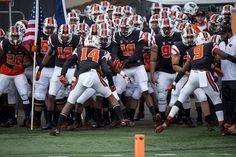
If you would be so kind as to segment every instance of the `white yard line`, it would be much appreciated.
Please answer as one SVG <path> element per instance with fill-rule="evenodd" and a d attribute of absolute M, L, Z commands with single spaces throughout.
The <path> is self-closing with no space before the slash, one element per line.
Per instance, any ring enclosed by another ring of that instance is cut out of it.
<path fill-rule="evenodd" d="M 177 154 L 155 154 L 155 156 L 175 156 Z"/>
<path fill-rule="evenodd" d="M 101 155 L 104 157 L 120 157 L 124 155 L 118 154 L 109 154 L 111 155 L 108 154 L 106 155 Z"/>

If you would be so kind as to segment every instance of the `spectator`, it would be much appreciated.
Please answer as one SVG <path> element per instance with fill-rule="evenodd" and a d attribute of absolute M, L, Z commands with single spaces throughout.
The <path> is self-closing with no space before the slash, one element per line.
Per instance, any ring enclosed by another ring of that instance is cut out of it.
<path fill-rule="evenodd" d="M 196 14 L 196 23 L 192 26 L 196 33 L 197 34 L 202 31 L 208 29 L 208 23 L 205 21 L 206 17 L 205 12 L 201 10 L 198 10 Z"/>
<path fill-rule="evenodd" d="M 235 130 L 236 118 L 236 65 L 226 60 L 222 60 L 221 63 L 222 71 L 224 72 L 224 76 L 222 78 L 222 99 L 225 111 L 225 118 L 226 124 L 228 123 L 228 125 L 225 125 L 230 131 Z M 219 44 L 220 49 L 233 56 L 235 56 L 236 54 L 236 35 L 232 34 L 231 26 L 229 25 L 223 25 L 221 29 L 220 28 L 221 39 L 224 41 Z"/>

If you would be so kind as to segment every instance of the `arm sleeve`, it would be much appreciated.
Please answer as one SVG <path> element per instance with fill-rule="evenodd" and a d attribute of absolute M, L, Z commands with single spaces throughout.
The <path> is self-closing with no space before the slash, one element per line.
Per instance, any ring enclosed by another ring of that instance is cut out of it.
<path fill-rule="evenodd" d="M 104 57 L 101 61 L 101 65 L 102 71 L 105 77 L 106 76 L 108 80 L 108 82 L 110 87 L 114 86 L 114 84 L 112 76 L 112 72 L 110 70 L 106 60 L 105 59 Z"/>
<path fill-rule="evenodd" d="M 68 59 L 67 59 L 62 68 L 61 75 L 65 75 L 66 74 L 69 67 L 73 64 L 75 64 L 78 58 L 76 54 L 74 54 Z"/>
<path fill-rule="evenodd" d="M 120 50 L 119 45 L 115 42 L 113 40 L 112 45 L 112 50 L 111 57 L 115 59 L 116 58 L 118 57 L 118 53 Z"/>

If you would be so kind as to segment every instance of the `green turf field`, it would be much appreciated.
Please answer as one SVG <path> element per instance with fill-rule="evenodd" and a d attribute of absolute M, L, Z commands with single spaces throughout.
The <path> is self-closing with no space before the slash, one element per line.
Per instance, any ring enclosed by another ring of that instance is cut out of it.
<path fill-rule="evenodd" d="M 236 156 L 236 136 L 227 136 L 223 137 L 218 134 L 218 131 L 208 132 L 205 127 L 190 128 L 174 127 L 168 128 L 166 131 L 159 135 L 155 134 L 153 130 L 149 127 L 139 126 L 135 128 L 102 129 L 83 129 L 75 131 L 63 131 L 60 137 L 53 137 L 49 135 L 49 131 L 36 130 L 30 131 L 29 129 L 21 128 L 0 128 L 0 157 L 8 157 L 12 156 L 17 157 L 47 157 L 49 156 L 54 157 L 58 156 L 65 157 L 107 157 L 111 156 L 118 157 L 134 157 L 134 134 L 145 134 L 145 157 L 166 156 L 186 157 L 225 156 Z"/>

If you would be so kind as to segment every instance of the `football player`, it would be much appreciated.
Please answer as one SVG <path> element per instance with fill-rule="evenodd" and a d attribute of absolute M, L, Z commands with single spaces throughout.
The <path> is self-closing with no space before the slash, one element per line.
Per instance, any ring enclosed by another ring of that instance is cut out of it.
<path fill-rule="evenodd" d="M 151 101 L 150 96 L 148 92 L 148 79 L 143 62 L 142 54 L 143 46 L 143 34 L 144 33 L 139 30 L 134 30 L 133 21 L 132 17 L 126 18 L 128 17 L 123 17 L 120 22 L 119 28 L 119 32 L 115 33 L 113 41 L 114 43 L 112 51 L 113 58 L 117 58 L 121 61 L 122 65 L 122 68 L 124 68 L 124 72 L 129 76 L 127 77 L 133 77 L 135 81 L 138 85 L 141 91 L 141 92 L 145 99 L 151 113 L 153 117 L 153 121 L 155 121 L 155 107 L 153 106 L 153 102 Z M 118 75 L 117 75 L 116 79 L 117 85 L 117 93 L 120 95 L 125 91 L 127 84 L 126 80 L 122 77 Z M 134 118 L 135 110 L 135 105 L 130 111 L 130 116 Z"/>
<path fill-rule="evenodd" d="M 85 47 L 77 47 L 72 56 L 65 63 L 61 72 L 60 80 L 65 80 L 65 76 L 69 67 L 78 61 L 79 67 L 78 78 L 79 80 L 74 89 L 70 93 L 67 102 L 60 115 L 58 123 L 57 128 L 52 130 L 50 134 L 56 136 L 60 134 L 60 126 L 65 122 L 70 109 L 75 103 L 77 98 L 88 88 L 92 88 L 94 89 L 108 99 L 113 108 L 120 120 L 122 125 L 126 125 L 120 107 L 119 103 L 113 95 L 112 92 L 116 90 L 112 79 L 112 75 L 107 64 L 107 59 L 110 58 L 109 53 L 103 50 L 100 50 L 99 40 L 97 36 L 93 36 L 89 35 L 86 38 L 84 43 Z M 98 71 L 100 66 L 104 76 L 106 76 L 109 82 L 110 89 L 105 87 L 108 86 L 101 77 L 101 75 Z"/>
<path fill-rule="evenodd" d="M 38 81 L 39 80 L 43 69 L 47 64 L 50 60 L 54 52 L 55 52 L 55 66 L 54 70 L 50 83 L 47 107 L 47 120 L 48 124 L 47 124 L 46 128 L 51 128 L 52 126 L 52 121 L 53 113 L 55 105 L 55 98 L 58 93 L 61 89 L 65 91 L 65 86 L 59 81 L 58 76 L 59 76 L 62 69 L 62 67 L 65 61 L 72 55 L 73 51 L 77 46 L 78 45 L 80 40 L 79 36 L 72 34 L 71 30 L 68 24 L 62 24 L 59 29 L 58 34 L 54 34 L 49 37 L 49 45 L 48 50 L 46 54 L 43 59 L 43 60 L 38 69 L 36 76 L 36 81 Z M 74 72 L 75 68 L 74 70 L 75 65 L 69 68 L 67 76 L 66 76 L 70 82 L 71 82 Z"/>
<path fill-rule="evenodd" d="M 23 107 L 25 114 L 25 122 L 27 127 L 31 126 L 30 125 L 30 108 L 29 104 L 30 104 L 28 97 L 28 84 L 26 76 L 24 75 L 24 71 L 25 67 L 29 66 L 31 63 L 25 63 L 24 60 L 25 58 L 30 56 L 28 51 L 23 47 L 21 43 L 22 43 L 23 35 L 20 29 L 16 26 L 11 26 L 9 32 L 8 39 L 5 39 L 1 41 L 0 46 L 0 58 L 3 58 L 1 67 L 0 68 L 0 82 L 2 82 L 1 86 L 0 87 L 0 94 L 1 96 L 5 89 L 9 87 L 11 81 L 14 81 L 14 83 L 18 91 L 23 102 Z"/>
<path fill-rule="evenodd" d="M 154 85 L 158 84 L 156 89 L 158 101 L 158 107 L 162 118 L 165 119 L 165 114 L 167 103 L 167 96 L 168 92 L 166 91 L 165 90 L 166 86 L 171 85 L 174 80 L 175 76 L 175 72 L 172 67 L 171 60 L 171 46 L 175 44 L 177 42 L 181 41 L 181 35 L 178 33 L 174 32 L 174 28 L 173 21 L 169 18 L 161 20 L 160 30 L 161 34 L 155 36 L 154 44 L 152 48 L 151 55 L 151 61 L 150 68 L 151 76 L 151 80 Z M 156 68 L 157 60 L 158 62 L 158 80 L 156 80 L 157 75 Z"/>

